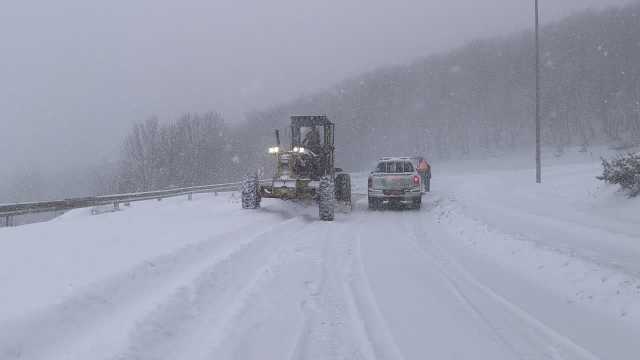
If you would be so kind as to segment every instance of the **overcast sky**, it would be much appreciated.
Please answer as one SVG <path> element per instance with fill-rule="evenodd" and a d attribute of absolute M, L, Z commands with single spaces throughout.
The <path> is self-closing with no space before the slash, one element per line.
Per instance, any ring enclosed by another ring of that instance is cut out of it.
<path fill-rule="evenodd" d="M 415 58 L 455 47 L 475 38 L 505 34 L 531 26 L 533 0 L 329 0 L 315 1 L 293 0 L 121 0 L 99 1 L 75 0 L 39 1 L 13 1 L 0 4 L 0 152 L 2 156 L 0 171 L 17 167 L 69 166 L 73 163 L 85 164 L 111 155 L 132 123 L 156 114 L 162 119 L 171 119 L 184 112 L 218 110 L 231 122 L 239 121 L 245 112 L 266 107 L 330 85 L 345 77 L 385 65 L 408 62 Z M 623 0 L 541 0 L 543 20 L 549 21 L 579 9 L 623 3 Z"/>

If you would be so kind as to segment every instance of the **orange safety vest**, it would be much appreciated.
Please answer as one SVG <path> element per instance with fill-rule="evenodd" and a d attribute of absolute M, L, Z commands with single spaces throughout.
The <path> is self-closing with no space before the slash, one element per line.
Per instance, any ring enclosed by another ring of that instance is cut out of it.
<path fill-rule="evenodd" d="M 428 172 L 430 168 L 430 165 L 423 159 L 419 161 L 418 167 L 418 171 L 421 172 Z"/>

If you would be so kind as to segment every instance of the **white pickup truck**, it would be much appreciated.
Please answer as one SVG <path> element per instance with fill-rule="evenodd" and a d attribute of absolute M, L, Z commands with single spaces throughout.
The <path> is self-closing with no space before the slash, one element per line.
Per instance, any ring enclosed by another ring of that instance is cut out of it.
<path fill-rule="evenodd" d="M 368 203 L 370 209 L 378 209 L 383 207 L 385 203 L 408 205 L 419 210 L 422 201 L 421 178 L 409 157 L 389 157 L 380 159 L 376 167 L 370 174 L 368 180 Z"/>

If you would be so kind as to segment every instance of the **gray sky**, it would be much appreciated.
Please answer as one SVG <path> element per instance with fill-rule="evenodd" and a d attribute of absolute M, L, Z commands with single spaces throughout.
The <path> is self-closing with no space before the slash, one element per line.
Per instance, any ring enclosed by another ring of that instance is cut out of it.
<path fill-rule="evenodd" d="M 475 38 L 504 34 L 530 26 L 533 0 L 334 0 L 314 1 L 292 0 L 117 0 L 94 2 L 82 0 L 34 1 L 25 0 L 0 4 L 0 152 L 3 156 L 0 171 L 17 167 L 67 167 L 110 156 L 132 123 L 156 114 L 162 119 L 171 119 L 184 112 L 218 110 L 231 122 L 241 120 L 244 112 L 265 107 L 328 86 L 345 77 L 385 65 L 408 62 L 414 58 L 455 47 Z M 626 2 L 622 0 L 541 0 L 543 20 L 552 20 L 576 10 Z"/>

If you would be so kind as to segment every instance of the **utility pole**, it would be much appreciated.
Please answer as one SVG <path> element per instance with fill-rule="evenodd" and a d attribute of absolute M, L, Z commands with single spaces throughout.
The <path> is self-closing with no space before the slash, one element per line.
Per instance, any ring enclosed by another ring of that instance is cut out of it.
<path fill-rule="evenodd" d="M 539 0 L 535 0 L 535 77 L 535 111 L 536 133 L 536 182 L 540 184 L 542 180 L 541 175 L 541 132 L 540 109 L 540 55 L 539 32 Z"/>

